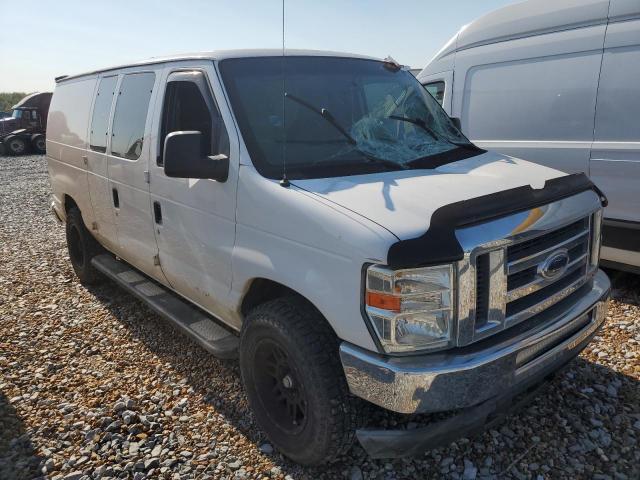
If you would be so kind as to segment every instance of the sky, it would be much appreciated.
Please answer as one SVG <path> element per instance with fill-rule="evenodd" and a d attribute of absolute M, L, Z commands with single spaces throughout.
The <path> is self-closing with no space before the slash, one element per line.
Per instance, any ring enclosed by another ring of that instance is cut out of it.
<path fill-rule="evenodd" d="M 78 73 L 153 57 L 177 53 L 239 48 L 280 48 L 282 44 L 282 0 L 184 0 L 180 1 L 118 0 L 101 1 L 89 0 L 32 0 L 18 8 L 15 0 L 0 0 L 0 12 L 12 12 L 0 28 L 0 92 L 18 91 L 27 92 L 53 90 L 55 76 Z M 415 68 L 422 67 L 461 26 L 492 10 L 514 2 L 507 0 L 285 0 L 285 43 L 287 48 L 305 48 L 342 51 L 382 57 L 390 55 L 401 63 Z"/>

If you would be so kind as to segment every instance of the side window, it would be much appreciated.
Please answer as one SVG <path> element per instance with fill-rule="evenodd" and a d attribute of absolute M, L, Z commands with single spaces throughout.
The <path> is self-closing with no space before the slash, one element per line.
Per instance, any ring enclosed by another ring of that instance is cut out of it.
<path fill-rule="evenodd" d="M 176 80 L 169 80 L 166 88 L 163 107 L 161 129 L 159 141 L 160 153 L 157 159 L 157 164 L 163 166 L 163 154 L 165 137 L 170 133 L 177 131 L 200 131 L 203 135 L 203 151 L 205 155 L 229 154 L 229 139 L 221 116 L 209 91 L 208 85 L 202 72 L 184 72 L 176 75 Z M 178 79 L 189 76 L 189 80 L 182 80 Z"/>
<path fill-rule="evenodd" d="M 93 111 L 90 135 L 90 149 L 102 153 L 106 152 L 106 143 L 108 131 L 108 127 L 109 115 L 115 87 L 117 82 L 117 76 L 112 76 L 108 77 L 103 77 L 100 81 Z"/>
<path fill-rule="evenodd" d="M 432 96 L 442 106 L 443 102 L 445 87 L 445 81 L 438 81 L 434 82 L 423 85 L 426 89 Z"/>
<path fill-rule="evenodd" d="M 125 75 L 121 84 L 114 115 L 112 131 L 111 155 L 133 160 L 138 159 L 142 151 L 145 127 L 150 99 L 155 79 L 155 73 L 134 73 Z"/>

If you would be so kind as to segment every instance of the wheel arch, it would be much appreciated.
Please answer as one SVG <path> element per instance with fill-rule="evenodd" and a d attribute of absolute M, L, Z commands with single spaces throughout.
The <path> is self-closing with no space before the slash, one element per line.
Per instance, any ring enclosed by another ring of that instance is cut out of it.
<path fill-rule="evenodd" d="M 64 209 L 65 215 L 69 215 L 68 214 L 72 208 L 76 208 L 82 213 L 77 203 L 73 198 L 72 196 L 66 193 L 65 192 L 63 199 Z"/>
<path fill-rule="evenodd" d="M 61 201 L 59 204 L 62 210 L 61 212 L 57 209 L 59 215 L 62 221 L 66 222 L 69 214 L 72 209 L 76 208 L 80 213 L 81 218 L 86 222 L 84 218 L 82 210 L 78 204 L 73 196 L 68 193 L 63 193 Z"/>
<path fill-rule="evenodd" d="M 310 304 L 313 305 L 311 301 L 303 295 L 298 292 L 294 289 L 281 283 L 268 278 L 258 277 L 248 281 L 240 305 L 240 313 L 244 320 L 251 310 L 259 305 L 275 299 L 290 296 L 296 296 L 302 298 Z"/>

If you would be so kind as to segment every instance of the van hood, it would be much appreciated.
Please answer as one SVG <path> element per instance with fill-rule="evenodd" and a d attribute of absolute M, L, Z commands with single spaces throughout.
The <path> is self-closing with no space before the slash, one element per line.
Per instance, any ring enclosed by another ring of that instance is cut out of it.
<path fill-rule="evenodd" d="M 431 170 L 404 170 L 363 175 L 290 181 L 293 185 L 325 199 L 369 219 L 385 228 L 401 240 L 414 238 L 425 233 L 429 226 L 432 215 L 438 208 L 453 203 L 505 190 L 528 185 L 535 189 L 542 188 L 546 180 L 566 175 L 560 171 L 515 158 L 492 152 L 487 152 L 480 155 L 448 164 Z"/>

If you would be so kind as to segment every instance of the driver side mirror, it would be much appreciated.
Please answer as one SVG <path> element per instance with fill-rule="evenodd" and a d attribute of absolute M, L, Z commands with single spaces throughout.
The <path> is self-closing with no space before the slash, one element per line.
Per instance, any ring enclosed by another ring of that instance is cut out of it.
<path fill-rule="evenodd" d="M 164 148 L 164 170 L 167 177 L 182 178 L 213 179 L 223 183 L 227 180 L 229 168 L 229 158 L 223 154 L 208 156 L 203 152 L 203 134 L 198 131 L 177 131 L 168 134 L 165 139 Z"/>
<path fill-rule="evenodd" d="M 451 121 L 458 130 L 461 130 L 461 121 L 459 117 L 450 117 L 450 119 Z"/>

